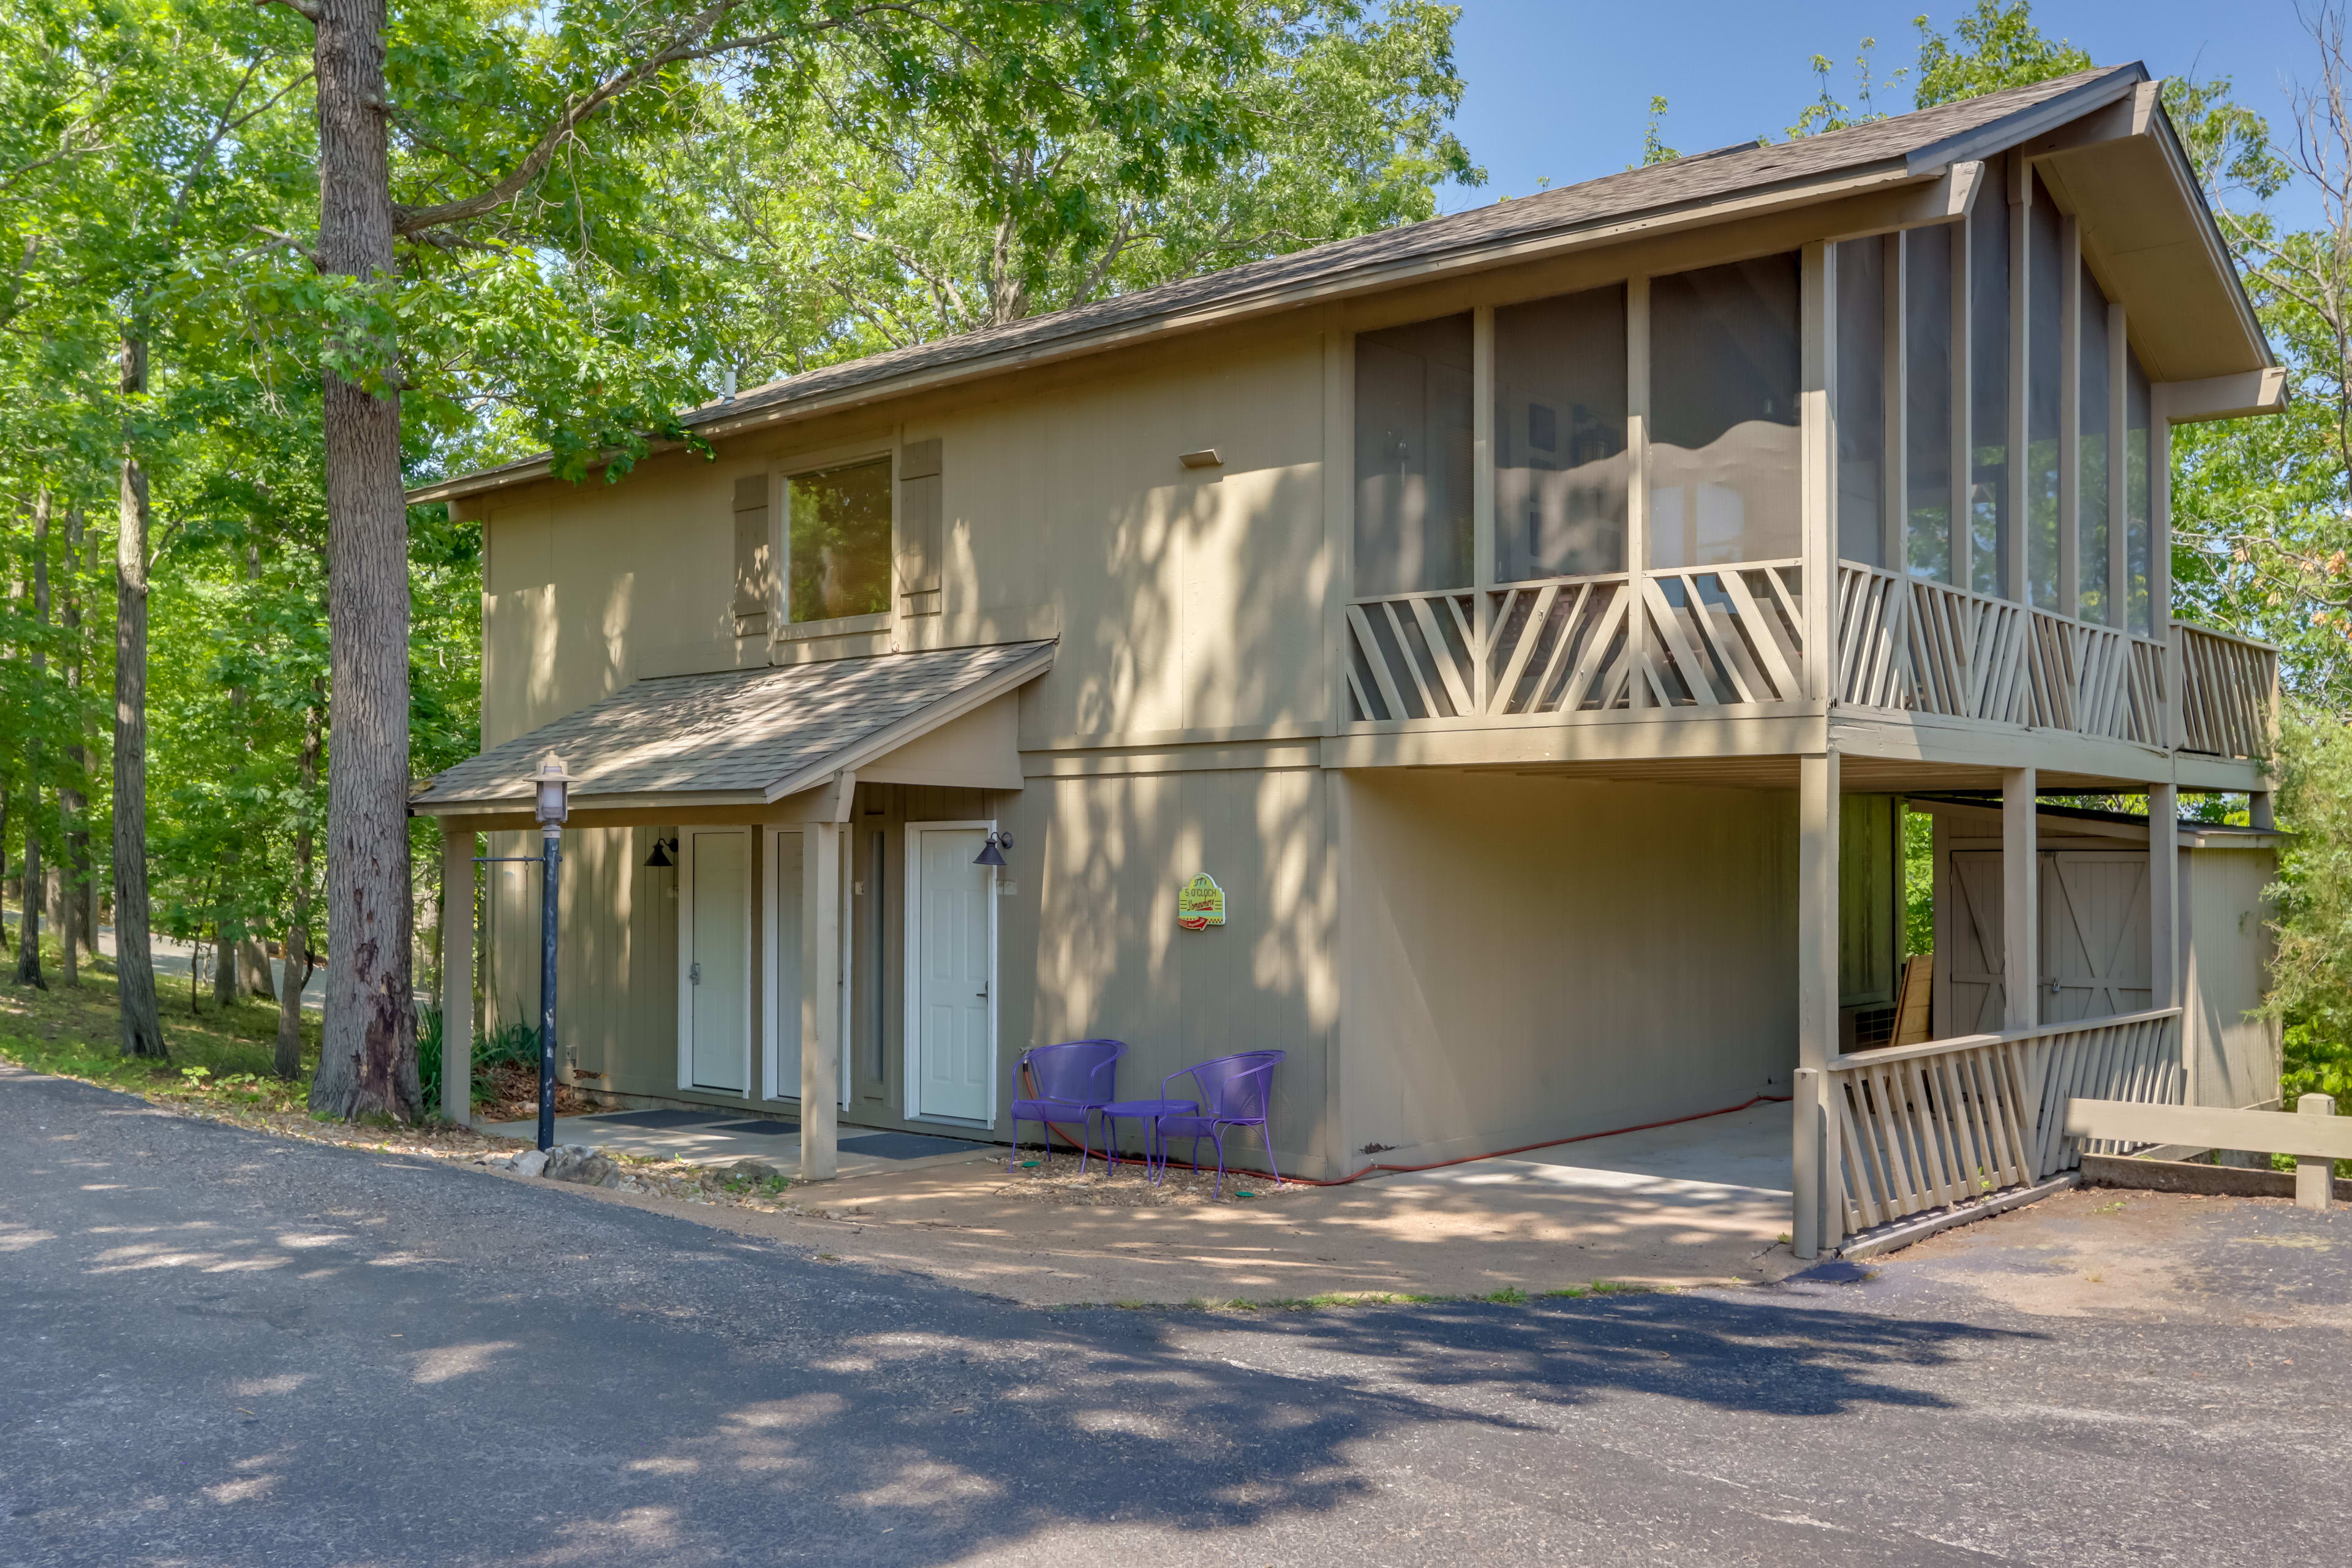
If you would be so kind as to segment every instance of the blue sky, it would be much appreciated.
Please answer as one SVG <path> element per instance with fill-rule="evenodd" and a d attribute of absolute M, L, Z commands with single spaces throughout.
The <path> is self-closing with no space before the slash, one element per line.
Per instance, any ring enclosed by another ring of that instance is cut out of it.
<path fill-rule="evenodd" d="M 1852 62 L 1862 37 L 1874 37 L 1874 76 L 1881 79 L 1916 58 L 1917 35 L 1910 19 L 1923 10 L 1946 32 L 1960 8 L 1955 2 L 1731 4 L 1659 0 L 1636 5 L 1541 4 L 1535 0 L 1461 0 L 1456 60 L 1469 86 L 1455 128 L 1490 178 L 1481 190 L 1446 189 L 1440 200 L 1448 212 L 1534 191 L 1545 176 L 1556 186 L 1616 171 L 1639 159 L 1650 96 L 1662 93 L 1671 101 L 1664 130 L 1667 143 L 1687 153 L 1769 132 L 1777 141 L 1815 93 L 1810 57 L 1830 55 L 1840 97 L 1851 102 Z M 2313 76 L 2313 49 L 2291 0 L 2039 1 L 2032 13 L 2042 31 L 2085 47 L 2101 66 L 2140 58 L 2157 76 L 2231 77 L 2237 96 L 2284 132 L 2291 117 L 2290 82 Z M 1908 78 L 1878 94 L 1880 110 L 1897 112 L 1911 107 Z M 2313 222 L 2315 207 L 2291 195 L 2279 205 L 2289 220 Z"/>

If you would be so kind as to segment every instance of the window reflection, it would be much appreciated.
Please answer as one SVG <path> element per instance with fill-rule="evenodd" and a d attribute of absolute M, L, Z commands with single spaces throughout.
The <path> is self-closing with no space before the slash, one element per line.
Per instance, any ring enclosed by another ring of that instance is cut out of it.
<path fill-rule="evenodd" d="M 2006 159 L 1987 165 L 1988 188 L 1967 221 L 1969 232 L 1970 366 L 1969 531 L 1970 586 L 1979 593 L 2008 597 L 2006 568 L 2011 523 L 2009 493 L 2010 259 L 2010 210 L 2002 195 L 2008 185 Z"/>
<path fill-rule="evenodd" d="M 795 623 L 885 612 L 890 610 L 891 542 L 890 459 L 883 458 L 793 477 L 789 482 L 789 615 Z"/>
<path fill-rule="evenodd" d="M 1875 237 L 1840 243 L 1835 248 L 1837 387 L 1837 525 L 1841 557 L 1884 566 L 1886 411 L 1886 258 L 1893 237 Z"/>
<path fill-rule="evenodd" d="M 1625 291 L 1618 285 L 1496 310 L 1495 319 L 1496 574 L 1502 581 L 1623 571 L 1628 488 Z"/>
<path fill-rule="evenodd" d="M 1653 566 L 1688 566 L 1794 557 L 1801 548 L 1799 494 L 1799 259 L 1791 253 L 1660 278 L 1651 285 L 1653 434 L 1649 455 L 1649 559 Z"/>
<path fill-rule="evenodd" d="M 1915 229 L 1903 236 L 1905 268 L 1906 566 L 1914 577 L 1952 583 L 1952 436 L 1954 365 L 1952 356 L 1953 250 L 1956 240 L 1965 240 L 1964 227 Z"/>
<path fill-rule="evenodd" d="M 2111 377 L 2107 301 L 2087 267 L 2080 274 L 2080 374 L 2078 459 L 2079 617 L 2096 624 L 2111 624 L 2114 605 L 2109 593 L 2110 502 L 2109 448 Z"/>
<path fill-rule="evenodd" d="M 2031 182 L 2031 204 L 2028 213 L 2028 426 L 2024 468 L 2027 517 L 2027 600 L 2036 607 L 2059 610 L 2061 441 L 2063 350 L 2062 333 L 2065 289 L 2070 280 L 2064 267 L 2063 219 L 2037 174 Z"/>
<path fill-rule="evenodd" d="M 1472 407 L 1473 318 L 1465 313 L 1360 335 L 1356 341 L 1354 584 L 1358 597 L 1471 585 L 1473 570 Z"/>
<path fill-rule="evenodd" d="M 2126 596 L 2128 629 L 2140 635 L 2153 636 L 2151 610 L 2153 445 L 2151 437 L 2149 383 L 2135 353 L 2126 351 L 2125 484 L 2126 488 Z"/>

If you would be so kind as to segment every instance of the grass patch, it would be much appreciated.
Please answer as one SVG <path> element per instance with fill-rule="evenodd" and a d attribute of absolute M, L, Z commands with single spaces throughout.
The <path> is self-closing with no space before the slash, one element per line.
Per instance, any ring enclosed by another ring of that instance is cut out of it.
<path fill-rule="evenodd" d="M 278 1015 L 273 1003 L 244 998 L 222 1009 L 206 992 L 192 1000 L 188 988 L 159 976 L 158 1001 L 168 1059 L 129 1058 L 121 1055 L 121 1021 L 114 964 L 110 959 L 86 960 L 74 989 L 64 986 L 61 962 L 54 946 L 44 943 L 44 970 L 49 989 L 0 984 L 0 1057 L 27 1069 L 86 1081 L 151 1098 L 276 1110 L 294 1110 L 305 1102 L 317 1061 L 320 1026 L 316 1016 L 304 1016 L 304 1070 L 295 1081 L 280 1080 L 272 1070 Z"/>

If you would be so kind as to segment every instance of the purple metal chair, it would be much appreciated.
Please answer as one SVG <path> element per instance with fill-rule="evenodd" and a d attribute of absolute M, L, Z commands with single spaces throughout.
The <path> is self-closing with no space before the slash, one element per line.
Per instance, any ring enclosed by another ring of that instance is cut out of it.
<path fill-rule="evenodd" d="M 1156 1119 L 1162 1181 L 1171 1140 L 1183 1136 L 1192 1140 L 1193 1167 L 1197 1169 L 1198 1138 L 1206 1134 L 1214 1140 L 1220 1159 L 1212 1197 L 1220 1196 L 1225 1166 L 1223 1133 L 1227 1127 L 1256 1126 L 1276 1185 L 1282 1181 L 1275 1163 L 1266 1124 L 1272 1071 L 1286 1057 L 1282 1050 L 1244 1052 L 1206 1061 L 1176 1073 L 1162 1081 L 1162 1097 L 1176 1079 L 1190 1077 L 1198 1089 L 1199 1114 L 1164 1114 Z"/>
<path fill-rule="evenodd" d="M 1037 1047 L 1023 1054 L 1019 1064 L 1031 1074 L 1034 1098 L 1016 1098 L 1012 1104 L 1013 1150 L 1008 1158 L 1007 1171 L 1013 1169 L 1018 1154 L 1018 1127 L 1024 1120 L 1045 1124 L 1045 1153 L 1050 1159 L 1052 1126 L 1076 1124 L 1082 1127 L 1081 1174 L 1089 1154 L 1093 1115 L 1115 1099 L 1116 1066 L 1128 1047 L 1116 1039 L 1087 1039 Z"/>

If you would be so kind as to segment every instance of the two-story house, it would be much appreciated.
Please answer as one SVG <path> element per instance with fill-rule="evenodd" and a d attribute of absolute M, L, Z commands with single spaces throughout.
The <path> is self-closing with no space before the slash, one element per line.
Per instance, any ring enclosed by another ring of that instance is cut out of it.
<path fill-rule="evenodd" d="M 799 1115 L 806 1173 L 831 1174 L 835 1122 L 1004 1137 L 1021 1050 L 1069 1037 L 1128 1040 L 1122 1094 L 1227 1050 L 1278 1047 L 1272 1140 L 1285 1170 L 1313 1177 L 1452 1158 L 1791 1096 L 1799 1246 L 1962 1195 L 2037 1180 L 2067 1156 L 2038 1109 L 2053 1084 L 2162 1099 L 2239 1093 L 2249 1051 L 2236 990 L 2195 1004 L 2182 870 L 2214 837 L 2150 856 L 2146 824 L 2071 820 L 2066 843 L 2133 860 L 2097 898 L 2096 976 L 2052 1001 L 2051 879 L 2039 795 L 2144 792 L 2168 823 L 2181 791 L 2246 793 L 2265 826 L 2271 653 L 2170 616 L 2166 438 L 2171 424 L 2277 409 L 2284 382 L 2144 68 L 2088 72 L 1785 144 L 1727 148 L 793 377 L 691 414 L 716 457 L 667 449 L 613 484 L 560 482 L 533 459 L 422 488 L 485 528 L 484 754 L 430 781 L 414 805 L 445 824 L 453 904 L 468 908 L 478 830 L 503 855 L 530 850 L 530 773 L 552 752 L 576 779 L 563 846 L 561 1054 L 572 1082 L 617 1098 Z M 1939 974 L 1930 1042 L 1856 1052 L 1855 1018 L 1895 1001 L 1906 797 L 1939 797 L 1939 899 L 1973 968 Z M 490 865 L 484 1005 L 528 1022 L 538 1012 L 539 884 L 521 867 Z M 1204 872 L 1224 893 L 1223 923 L 1179 926 L 1177 892 Z M 2213 917 L 2240 991 L 2259 987 L 2259 936 Z M 450 921 L 447 973 L 472 973 L 474 932 Z M 469 1000 L 452 986 L 447 1039 L 467 1048 Z"/>

